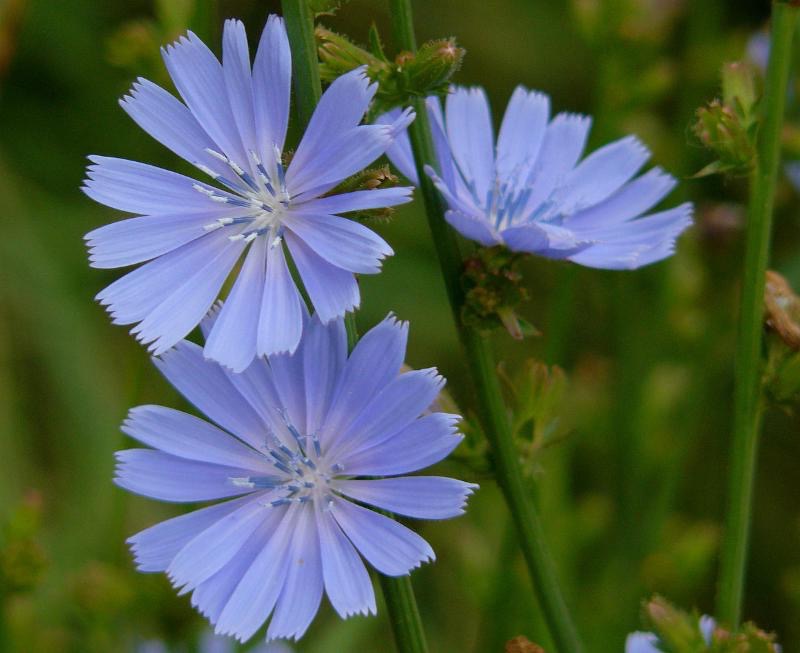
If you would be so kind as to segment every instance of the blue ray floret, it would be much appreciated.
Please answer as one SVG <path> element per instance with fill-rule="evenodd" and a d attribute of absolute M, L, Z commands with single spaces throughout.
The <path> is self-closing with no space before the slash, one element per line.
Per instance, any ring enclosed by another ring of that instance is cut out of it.
<path fill-rule="evenodd" d="M 338 215 L 352 211 L 397 205 L 411 200 L 411 188 L 394 188 L 326 195 L 339 183 L 379 158 L 414 117 L 403 111 L 390 125 L 360 125 L 376 90 L 359 68 L 335 80 L 324 94 L 291 161 L 285 166 L 284 149 L 290 102 L 291 53 L 282 19 L 271 15 L 262 34 L 252 69 L 243 23 L 231 19 L 225 22 L 222 63 L 192 32 L 161 51 L 169 73 L 184 102 L 146 79 L 139 79 L 120 104 L 143 129 L 211 179 L 209 183 L 139 162 L 92 155 L 83 191 L 98 202 L 139 216 L 98 228 L 86 235 L 92 265 L 103 269 L 145 263 L 98 294 L 117 324 L 136 324 L 132 332 L 157 355 L 169 349 L 197 325 L 215 301 L 237 261 L 244 255 L 244 262 L 205 347 L 205 355 L 237 371 L 245 368 L 255 356 L 294 351 L 301 337 L 303 302 L 287 265 L 287 250 L 318 316 L 326 323 L 356 308 L 361 300 L 354 274 L 378 273 L 382 259 L 394 253 L 386 242 L 367 227 Z"/>
<path fill-rule="evenodd" d="M 475 485 L 448 478 L 432 476 L 405 476 L 444 459 L 462 440 L 455 427 L 459 416 L 429 411 L 444 383 L 434 368 L 400 373 L 407 341 L 407 325 L 390 317 L 365 334 L 348 356 L 346 331 L 341 317 L 324 324 L 316 317 L 304 317 L 303 337 L 295 352 L 260 358 L 238 374 L 204 357 L 200 347 L 185 340 L 154 360 L 164 376 L 212 422 L 161 406 L 141 406 L 131 410 L 122 431 L 149 447 L 119 451 L 115 482 L 129 491 L 172 503 L 226 500 L 155 525 L 129 539 L 140 571 L 165 572 L 181 593 L 192 593 L 192 604 L 214 624 L 216 632 L 247 640 L 271 617 L 266 638 L 299 638 L 309 626 L 325 593 L 340 616 L 376 613 L 374 592 L 362 558 L 384 575 L 404 575 L 435 556 L 429 544 L 413 531 L 370 507 L 420 519 L 444 519 L 460 515 Z M 203 330 L 213 332 L 213 321 L 207 320 Z"/>
<path fill-rule="evenodd" d="M 446 219 L 460 234 L 485 246 L 504 245 L 510 249 L 556 259 L 566 259 L 585 266 L 610 269 L 633 269 L 664 259 L 673 252 L 676 238 L 691 224 L 692 204 L 646 215 L 675 186 L 675 179 L 657 168 L 635 177 L 650 155 L 645 146 L 633 136 L 618 140 L 581 159 L 591 123 L 588 117 L 564 112 L 551 118 L 549 97 L 518 87 L 512 95 L 495 142 L 489 104 L 482 88 L 453 87 L 447 97 L 444 108 L 437 97 L 428 98 L 427 103 L 438 169 L 425 169 L 448 204 Z M 386 153 L 406 178 L 417 181 L 408 135 L 403 133 Z M 398 109 L 383 115 L 377 122 L 390 125 L 403 114 Z"/>

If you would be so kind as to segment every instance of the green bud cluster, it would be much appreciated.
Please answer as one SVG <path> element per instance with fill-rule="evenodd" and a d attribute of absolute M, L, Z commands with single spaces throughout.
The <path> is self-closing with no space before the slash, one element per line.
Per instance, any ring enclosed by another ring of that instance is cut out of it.
<path fill-rule="evenodd" d="M 445 93 L 452 75 L 460 68 L 465 52 L 452 38 L 435 40 L 422 45 L 416 53 L 401 52 L 392 60 L 386 56 L 378 33 L 374 26 L 370 29 L 368 49 L 362 48 L 343 36 L 318 25 L 316 32 L 320 62 L 320 74 L 323 81 L 330 82 L 345 73 L 360 66 L 366 66 L 367 75 L 379 85 L 371 115 L 377 115 L 397 106 L 407 104 L 411 98 Z"/>
<path fill-rule="evenodd" d="M 565 398 L 568 388 L 568 380 L 564 370 L 557 366 L 548 366 L 543 362 L 533 359 L 526 359 L 513 376 L 509 375 L 504 365 L 499 366 L 498 373 L 505 386 L 512 410 L 512 426 L 524 471 L 530 475 L 534 473 L 538 463 L 539 453 L 546 447 L 562 439 L 567 433 L 562 419 Z"/>
<path fill-rule="evenodd" d="M 526 335 L 534 335 L 536 330 L 516 314 L 515 310 L 520 304 L 528 299 L 528 293 L 522 282 L 522 276 L 518 269 L 522 255 L 512 252 L 501 246 L 489 248 L 481 248 L 464 262 L 462 281 L 465 293 L 465 297 L 460 316 L 465 324 L 485 332 L 502 326 L 516 339 L 521 339 Z"/>
<path fill-rule="evenodd" d="M 746 175 L 754 168 L 756 153 L 756 135 L 758 126 L 757 111 L 760 94 L 758 88 L 756 71 L 751 65 L 741 62 L 735 62 L 724 65 L 722 73 L 723 100 L 716 99 L 697 110 L 693 130 L 700 142 L 714 153 L 717 159 L 697 173 L 697 177 L 718 173 L 725 173 L 735 175 Z"/>
<path fill-rule="evenodd" d="M 658 649 L 666 653 L 776 653 L 780 650 L 775 641 L 775 636 L 760 629 L 755 624 L 747 623 L 735 632 L 716 625 L 711 635 L 710 644 L 706 639 L 700 627 L 700 617 L 696 612 L 688 613 L 675 607 L 661 597 L 656 596 L 644 604 L 644 616 L 650 627 L 658 639 Z"/>

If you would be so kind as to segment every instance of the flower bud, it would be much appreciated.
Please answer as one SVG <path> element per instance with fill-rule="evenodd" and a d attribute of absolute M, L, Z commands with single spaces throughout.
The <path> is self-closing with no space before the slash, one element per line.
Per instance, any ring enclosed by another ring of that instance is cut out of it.
<path fill-rule="evenodd" d="M 644 608 L 645 616 L 650 622 L 655 633 L 664 646 L 664 650 L 680 653 L 706 650 L 707 646 L 696 615 L 690 615 L 676 608 L 660 596 L 656 596 L 645 604 Z"/>
<path fill-rule="evenodd" d="M 751 171 L 755 158 L 755 142 L 752 126 L 745 123 L 730 106 L 724 105 L 717 99 L 697 110 L 693 131 L 702 144 L 712 151 L 719 158 L 694 175 L 699 177 L 717 173 L 728 173 L 736 175 L 744 175 Z"/>
<path fill-rule="evenodd" d="M 738 115 L 746 129 L 756 120 L 755 109 L 760 97 L 760 92 L 757 85 L 757 76 L 755 68 L 747 62 L 729 62 L 724 65 L 722 71 L 722 83 L 723 101 L 725 105 L 732 108 Z"/>
<path fill-rule="evenodd" d="M 452 76 L 459 70 L 465 54 L 465 50 L 457 46 L 453 38 L 431 41 L 424 44 L 412 58 L 403 64 L 407 75 L 409 88 L 415 95 L 424 96 L 444 92 Z"/>

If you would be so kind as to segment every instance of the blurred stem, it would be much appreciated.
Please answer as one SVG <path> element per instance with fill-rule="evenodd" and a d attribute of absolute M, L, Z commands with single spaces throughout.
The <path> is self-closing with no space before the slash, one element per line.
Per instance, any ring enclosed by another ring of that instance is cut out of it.
<path fill-rule="evenodd" d="M 285 23 L 293 57 L 293 67 L 296 109 L 300 132 L 306 128 L 322 94 L 319 73 L 316 42 L 314 36 L 314 16 L 306 0 L 283 0 L 282 5 Z M 402 653 L 428 653 L 425 637 L 413 590 L 409 576 L 389 577 L 381 575 L 381 583 L 398 649 Z M 351 350 L 358 339 L 354 314 L 350 314 L 345 317 L 348 346 Z"/>
<path fill-rule="evenodd" d="M 773 2 L 770 52 L 763 103 L 763 119 L 758 137 L 758 155 L 751 181 L 751 193 L 748 211 L 745 260 L 735 370 L 733 442 L 731 456 L 728 504 L 722 551 L 717 616 L 732 627 L 736 627 L 740 619 L 747 558 L 760 420 L 762 322 L 765 272 L 768 261 L 774 194 L 780 159 L 780 135 L 784 112 L 791 57 L 791 48 L 799 7 L 787 2 Z"/>
<path fill-rule="evenodd" d="M 571 329 L 574 316 L 574 305 L 576 280 L 578 265 L 568 265 L 561 268 L 556 268 L 556 274 L 555 295 L 547 322 L 545 353 L 544 358 L 548 364 L 557 364 L 563 367 L 565 363 L 566 346 Z"/>
<path fill-rule="evenodd" d="M 417 117 L 408 129 L 427 218 L 442 271 L 455 323 L 468 362 L 475 391 L 479 416 L 491 449 L 498 480 L 512 516 L 531 577 L 557 648 L 564 653 L 579 653 L 582 648 L 559 586 L 553 562 L 545 545 L 543 529 L 522 475 L 507 413 L 496 373 L 496 366 L 489 343 L 479 332 L 464 325 L 460 318 L 463 295 L 460 282 L 462 263 L 457 241 L 444 220 L 444 207 L 438 194 L 423 168 L 425 164 L 435 164 L 424 98 L 417 98 L 412 102 Z M 391 15 L 397 45 L 403 50 L 416 51 L 416 44 L 410 0 L 390 0 Z"/>

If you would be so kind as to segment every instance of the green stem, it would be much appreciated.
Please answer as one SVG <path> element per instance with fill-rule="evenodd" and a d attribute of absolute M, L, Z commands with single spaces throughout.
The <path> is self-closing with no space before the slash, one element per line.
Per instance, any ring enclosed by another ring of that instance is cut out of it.
<path fill-rule="evenodd" d="M 558 650 L 567 653 L 579 653 L 582 648 L 559 587 L 554 565 L 545 545 L 543 529 L 529 493 L 524 484 L 511 429 L 496 373 L 495 364 L 489 342 L 476 331 L 464 325 L 460 318 L 463 295 L 460 280 L 462 261 L 455 235 L 444 220 L 444 207 L 438 193 L 423 169 L 425 164 L 435 164 L 427 114 L 423 99 L 419 98 L 412 103 L 417 117 L 408 130 L 416 165 L 419 184 L 457 330 L 469 365 L 476 396 L 478 411 L 484 431 L 491 447 L 498 480 L 512 516 L 533 584 Z M 396 41 L 400 48 L 411 51 L 416 49 L 410 0 L 390 0 L 392 19 Z"/>
<path fill-rule="evenodd" d="M 306 0 L 282 0 L 282 7 L 287 33 L 292 50 L 294 87 L 295 91 L 295 106 L 301 129 L 305 129 L 309 122 L 322 93 L 318 62 L 316 41 L 314 34 L 314 17 Z"/>
<path fill-rule="evenodd" d="M 295 101 L 300 132 L 306 127 L 322 94 L 319 72 L 316 42 L 314 36 L 314 16 L 306 0 L 283 0 L 282 6 L 288 37 L 292 48 Z M 427 653 L 427 647 L 423 628 L 409 576 L 389 577 L 381 575 L 381 583 L 399 653 Z M 345 318 L 349 350 L 353 347 L 358 339 L 354 314 L 350 313 Z"/>
<path fill-rule="evenodd" d="M 392 577 L 380 575 L 380 582 L 389 613 L 392 617 L 391 624 L 398 650 L 404 653 L 427 653 L 428 650 L 411 581 L 409 576 Z"/>
<path fill-rule="evenodd" d="M 771 45 L 763 103 L 763 119 L 758 138 L 758 155 L 751 181 L 751 194 L 748 211 L 745 260 L 735 370 L 734 421 L 725 534 L 722 548 L 717 616 L 732 627 L 736 627 L 740 621 L 748 548 L 760 420 L 762 326 L 765 273 L 768 260 L 775 186 L 779 169 L 781 128 L 783 119 L 791 56 L 791 48 L 799 7 L 788 2 L 778 1 L 773 4 Z"/>

